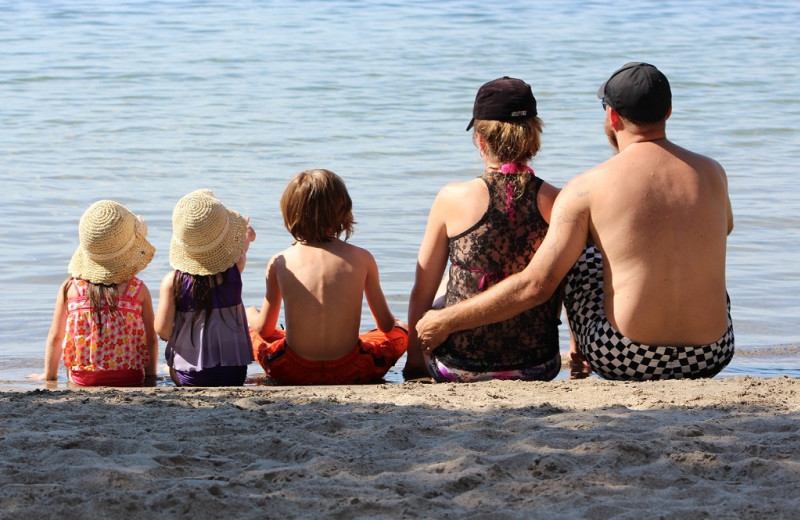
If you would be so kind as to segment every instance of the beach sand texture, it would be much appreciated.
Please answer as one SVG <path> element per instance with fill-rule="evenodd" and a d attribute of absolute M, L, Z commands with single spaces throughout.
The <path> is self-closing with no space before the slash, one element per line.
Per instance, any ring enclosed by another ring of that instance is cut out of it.
<path fill-rule="evenodd" d="M 97 389 L 0 393 L 0 519 L 91 518 L 445 518 L 592 518 L 800 518 L 800 379 L 737 377 L 717 380 L 628 383 L 591 379 L 542 383 L 500 381 L 460 385 L 408 383 L 367 386 L 295 387 L 260 386 L 230 389 Z"/>

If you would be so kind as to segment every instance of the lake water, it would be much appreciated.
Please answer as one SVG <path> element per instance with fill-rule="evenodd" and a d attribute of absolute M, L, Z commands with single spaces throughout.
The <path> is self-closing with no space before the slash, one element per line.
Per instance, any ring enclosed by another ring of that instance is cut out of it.
<path fill-rule="evenodd" d="M 244 276 L 246 305 L 259 305 L 264 289 L 263 274 L 268 257 L 291 243 L 281 221 L 278 200 L 287 180 L 303 169 L 322 167 L 338 172 L 349 186 L 358 223 L 352 242 L 372 251 L 380 266 L 383 288 L 396 315 L 405 318 L 417 252 L 432 199 L 444 183 L 474 178 L 483 167 L 465 129 L 478 86 L 504 74 L 531 82 L 546 126 L 542 150 L 532 163 L 537 174 L 557 186 L 610 156 L 597 89 L 612 71 L 631 59 L 654 63 L 671 79 L 674 99 L 668 134 L 671 140 L 717 159 L 727 170 L 736 226 L 729 240 L 727 277 L 733 308 L 738 354 L 722 375 L 800 376 L 800 302 L 795 260 L 800 256 L 800 191 L 796 186 L 800 144 L 800 4 L 793 1 L 710 1 L 646 0 L 627 6 L 599 2 L 365 1 L 0 1 L 0 176 L 0 248 L 0 387 L 36 388 L 25 376 L 40 370 L 55 297 L 77 242 L 77 219 L 92 202 L 108 197 L 119 201 L 146 218 L 157 256 L 141 276 L 154 293 L 167 269 L 172 207 L 182 195 L 200 187 L 212 189 L 227 205 L 251 217 L 258 234 Z M 365 307 L 362 329 L 373 325 Z M 398 382 L 400 363 L 388 377 Z"/>

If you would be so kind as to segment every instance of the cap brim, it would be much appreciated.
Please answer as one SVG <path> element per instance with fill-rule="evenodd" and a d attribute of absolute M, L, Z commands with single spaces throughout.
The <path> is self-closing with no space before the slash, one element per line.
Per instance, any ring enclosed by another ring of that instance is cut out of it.
<path fill-rule="evenodd" d="M 602 100 L 605 98 L 605 89 L 608 82 L 609 81 L 605 81 L 600 87 L 597 92 L 597 97 Z"/>
<path fill-rule="evenodd" d="M 472 118 L 466 128 L 466 131 L 468 131 L 473 127 L 475 119 L 473 118 Z"/>

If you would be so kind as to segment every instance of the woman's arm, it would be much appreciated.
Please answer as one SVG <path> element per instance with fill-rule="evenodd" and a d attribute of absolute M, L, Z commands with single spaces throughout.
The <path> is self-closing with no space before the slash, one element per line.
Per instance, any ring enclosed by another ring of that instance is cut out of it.
<path fill-rule="evenodd" d="M 418 254 L 414 284 L 410 296 L 408 312 L 409 339 L 406 364 L 403 371 L 404 377 L 409 379 L 428 375 L 416 331 L 416 323 L 431 307 L 440 284 L 447 264 L 449 240 L 446 227 L 446 219 L 448 204 L 446 193 L 440 192 L 433 204 L 429 215 L 424 236 Z"/>
<path fill-rule="evenodd" d="M 551 215 L 554 202 L 560 190 L 546 182 L 543 182 L 538 192 L 537 199 L 537 205 L 540 213 L 545 221 L 549 224 L 550 222 Z"/>

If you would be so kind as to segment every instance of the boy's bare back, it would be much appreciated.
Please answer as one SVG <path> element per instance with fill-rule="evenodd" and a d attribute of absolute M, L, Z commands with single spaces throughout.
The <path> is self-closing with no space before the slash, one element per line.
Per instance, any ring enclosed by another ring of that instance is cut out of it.
<path fill-rule="evenodd" d="M 287 345 L 300 356 L 311 361 L 339 359 L 351 351 L 357 343 L 362 313 L 362 294 L 366 296 L 377 325 L 383 331 L 391 330 L 396 322 L 381 290 L 376 262 L 368 251 L 335 238 L 327 242 L 308 244 L 299 242 L 274 256 L 267 270 L 267 276 L 275 278 L 283 300 L 287 334 Z"/>

